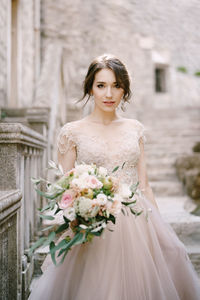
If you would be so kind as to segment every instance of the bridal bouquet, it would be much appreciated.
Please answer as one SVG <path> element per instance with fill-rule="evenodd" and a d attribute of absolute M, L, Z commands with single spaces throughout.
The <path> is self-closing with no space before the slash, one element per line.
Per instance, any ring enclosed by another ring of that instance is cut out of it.
<path fill-rule="evenodd" d="M 111 175 L 117 171 L 119 167 L 114 168 L 110 176 L 105 167 L 98 167 L 94 164 L 89 165 L 85 164 L 76 164 L 74 168 L 64 175 L 61 166 L 57 167 L 55 163 L 51 161 L 49 166 L 60 174 L 60 179 L 53 183 L 46 182 L 47 191 L 43 192 L 36 187 L 44 179 L 38 179 L 32 178 L 37 192 L 42 196 L 48 199 L 48 204 L 40 210 L 40 217 L 49 220 L 54 220 L 57 213 L 61 214 L 63 221 L 56 229 L 54 225 L 49 226 L 42 231 L 51 230 L 50 234 L 46 237 L 41 238 L 30 248 L 31 252 L 41 245 L 45 246 L 49 245 L 50 252 L 52 260 L 56 265 L 56 258 L 61 257 L 60 263 L 62 263 L 67 253 L 73 246 L 91 241 L 94 236 L 100 236 L 106 227 L 111 231 L 109 224 L 111 223 L 115 224 L 116 216 L 121 212 L 126 215 L 128 209 L 136 216 L 140 215 L 143 211 L 138 211 L 135 208 L 136 199 L 134 197 L 138 184 L 133 185 L 129 187 L 127 184 L 121 182 L 118 178 Z M 70 232 L 71 234 L 67 235 L 60 241 L 56 244 L 55 242 L 57 235 L 65 232 Z M 53 211 L 53 215 L 45 214 L 48 210 Z"/>

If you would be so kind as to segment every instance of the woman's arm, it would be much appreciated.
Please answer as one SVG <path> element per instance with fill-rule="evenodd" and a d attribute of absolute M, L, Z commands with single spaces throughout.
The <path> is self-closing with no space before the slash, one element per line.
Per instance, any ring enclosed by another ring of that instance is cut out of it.
<path fill-rule="evenodd" d="M 137 168 L 138 170 L 139 187 L 145 196 L 151 201 L 154 206 L 158 209 L 158 207 L 154 197 L 152 189 L 149 184 L 148 179 L 146 166 L 146 162 L 144 149 L 144 145 L 142 140 L 140 139 L 139 145 L 140 147 L 140 155 Z"/>
<path fill-rule="evenodd" d="M 76 149 L 75 147 L 71 147 L 66 151 L 68 152 L 62 153 L 59 150 L 59 148 L 57 153 L 58 159 L 58 163 L 62 166 L 64 173 L 65 173 L 73 168 L 74 168 L 76 157 Z"/>

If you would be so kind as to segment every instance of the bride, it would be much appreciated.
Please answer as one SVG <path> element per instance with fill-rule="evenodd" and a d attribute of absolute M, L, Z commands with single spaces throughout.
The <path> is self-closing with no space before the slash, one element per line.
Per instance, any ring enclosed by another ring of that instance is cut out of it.
<path fill-rule="evenodd" d="M 117 107 L 128 101 L 130 97 L 130 79 L 125 65 L 116 57 L 109 55 L 102 55 L 94 60 L 89 67 L 84 83 L 84 96 L 94 101 L 94 108 L 91 114 L 81 120 L 65 124 L 62 128 L 58 137 L 58 160 L 65 172 L 73 168 L 75 163 L 94 163 L 98 166 L 105 166 L 110 172 L 116 166 L 125 163 L 124 168 L 117 171 L 117 175 L 129 184 L 139 182 L 140 193 L 137 202 L 148 214 L 148 219 L 145 213 L 136 218 L 131 213 L 129 216 L 119 215 L 113 232 L 105 230 L 102 238 L 94 238 L 92 242 L 76 246 L 68 253 L 63 264 L 57 267 L 52 264 L 45 270 L 37 285 L 31 294 L 30 299 L 55 300 L 193 300 L 200 299 L 200 287 L 198 278 L 189 259 L 184 246 L 179 240 L 169 225 L 164 223 L 159 213 L 147 176 L 144 149 L 145 138 L 144 133 L 144 127 L 139 121 L 120 117 L 116 111 Z"/>

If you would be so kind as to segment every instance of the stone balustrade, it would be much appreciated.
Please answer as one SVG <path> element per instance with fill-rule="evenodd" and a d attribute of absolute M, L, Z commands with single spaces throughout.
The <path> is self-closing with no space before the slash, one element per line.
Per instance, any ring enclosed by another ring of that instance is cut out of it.
<path fill-rule="evenodd" d="M 37 177 L 41 176 L 46 177 L 45 170 L 47 163 L 46 137 L 27 127 L 19 123 L 0 123 L 0 160 L 1 164 L 0 181 L 0 207 L 1 219 L 0 228 L 2 243 L 0 243 L 0 253 L 3 264 L 2 275 L 5 279 L 2 284 L 1 295 L 8 295 L 4 299 L 27 299 L 29 290 L 29 286 L 33 271 L 33 259 L 27 255 L 27 251 L 37 232 L 39 221 L 37 209 L 42 206 L 42 199 L 36 193 L 31 182 L 31 177 Z M 15 217 L 10 214 L 3 212 L 15 209 L 16 203 L 16 196 L 18 192 L 13 192 L 13 190 L 17 190 L 21 191 L 22 195 L 16 210 Z M 10 279 L 13 275 L 18 281 L 10 285 L 6 284 L 6 278 Z M 6 222 L 11 224 L 9 230 L 4 230 Z M 8 252 L 5 247 L 10 247 Z M 13 268 L 16 270 L 11 274 Z M 4 207 L 8 207 L 5 211 Z M 17 271 L 17 276 L 14 275 Z"/>
<path fill-rule="evenodd" d="M 0 267 L 0 292 L 0 300 L 11 299 L 20 299 L 20 294 L 19 285 L 21 281 L 21 259 L 20 238 L 21 234 L 20 217 L 20 211 L 22 195 L 19 190 L 12 190 L 8 191 L 0 191 Z"/>

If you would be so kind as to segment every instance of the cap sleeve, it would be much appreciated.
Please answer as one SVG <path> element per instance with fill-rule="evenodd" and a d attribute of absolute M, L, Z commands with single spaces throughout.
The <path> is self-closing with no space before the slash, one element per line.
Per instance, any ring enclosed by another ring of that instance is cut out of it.
<path fill-rule="evenodd" d="M 141 122 L 137 121 L 136 123 L 138 131 L 138 140 L 141 140 L 145 145 L 146 141 L 146 137 L 145 134 L 146 130 L 145 127 Z"/>
<path fill-rule="evenodd" d="M 59 133 L 58 136 L 57 141 L 57 145 L 58 151 L 62 154 L 63 154 L 72 149 L 75 147 L 76 147 L 74 135 L 73 136 L 71 125 L 72 124 L 68 123 L 61 128 Z"/>

